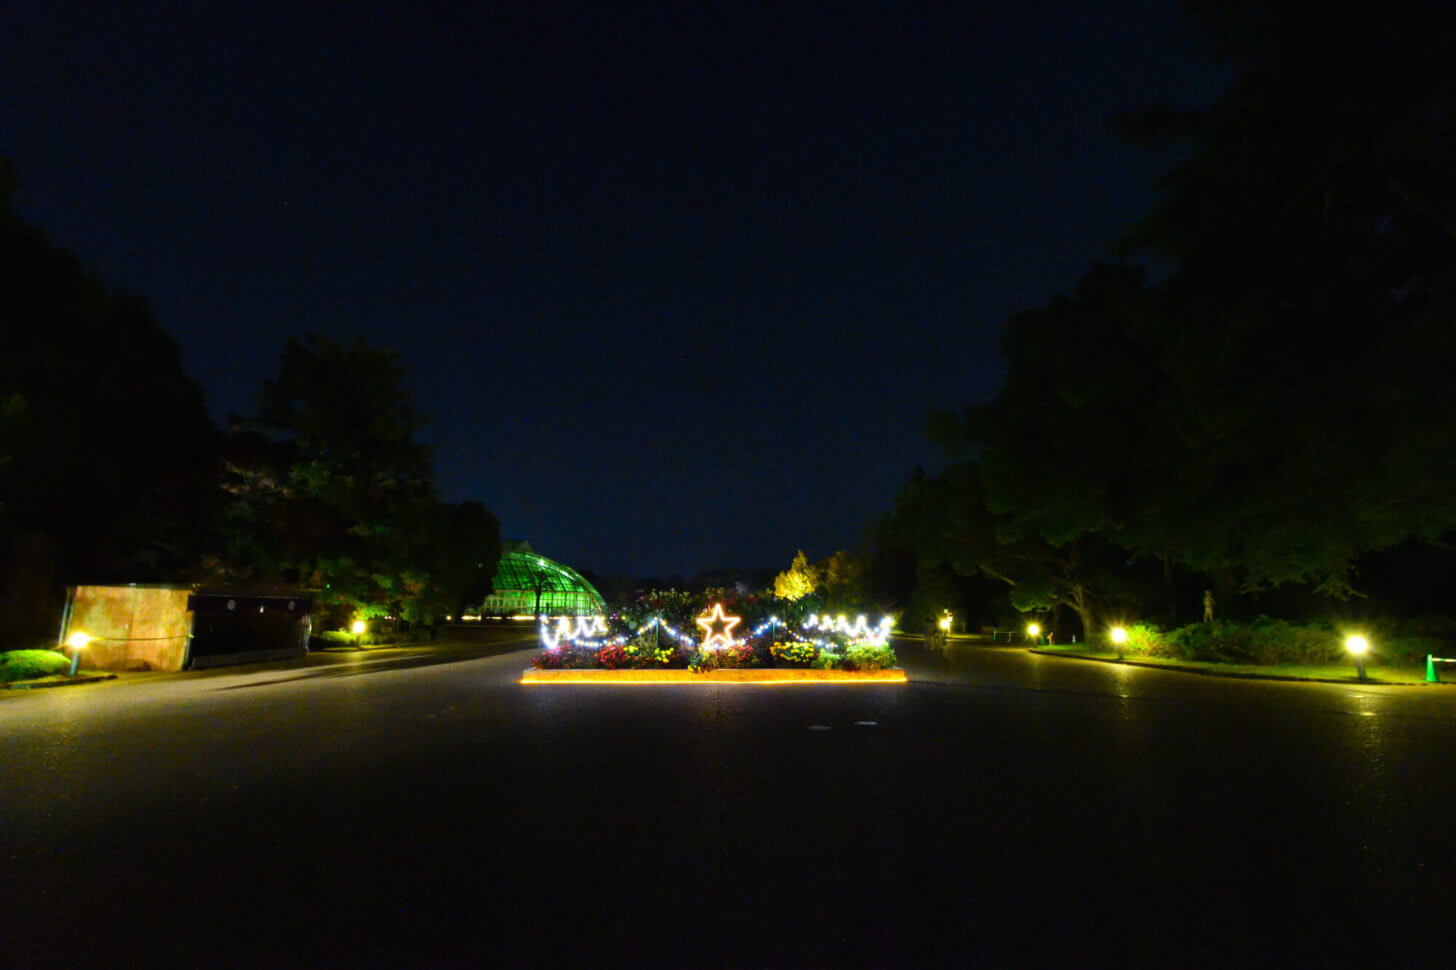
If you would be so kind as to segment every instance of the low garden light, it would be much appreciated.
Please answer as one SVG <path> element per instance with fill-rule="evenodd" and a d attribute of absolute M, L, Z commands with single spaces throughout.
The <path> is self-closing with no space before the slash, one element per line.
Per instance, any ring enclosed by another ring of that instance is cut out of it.
<path fill-rule="evenodd" d="M 81 651 L 86 648 L 93 638 L 84 632 L 77 632 L 72 634 L 67 638 L 66 643 L 73 651 L 72 660 L 69 675 L 73 677 L 77 674 Z"/>
<path fill-rule="evenodd" d="M 1354 659 L 1357 667 L 1359 679 L 1363 681 L 1368 678 L 1363 664 L 1363 657 L 1371 649 L 1367 638 L 1358 634 L 1352 634 L 1346 638 L 1345 647 Z"/>
<path fill-rule="evenodd" d="M 1117 649 L 1118 659 L 1120 660 L 1124 659 L 1125 647 L 1128 637 L 1127 631 L 1124 627 L 1116 626 L 1110 630 L 1110 636 Z"/>
<path fill-rule="evenodd" d="M 1041 632 L 1040 624 L 1034 623 L 1030 623 L 1026 628 L 1027 633 L 1033 642 L 1034 643 L 1038 642 Z"/>

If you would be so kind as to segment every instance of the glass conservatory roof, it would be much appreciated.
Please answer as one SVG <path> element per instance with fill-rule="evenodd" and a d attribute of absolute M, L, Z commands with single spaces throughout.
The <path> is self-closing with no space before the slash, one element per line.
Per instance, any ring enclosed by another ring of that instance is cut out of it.
<path fill-rule="evenodd" d="M 603 599 L 592 584 L 572 568 L 537 554 L 526 544 L 506 549 L 501 556 L 493 584 L 496 594 L 512 591 L 535 591 L 538 587 L 543 591 L 567 591 L 587 594 L 600 603 Z"/>

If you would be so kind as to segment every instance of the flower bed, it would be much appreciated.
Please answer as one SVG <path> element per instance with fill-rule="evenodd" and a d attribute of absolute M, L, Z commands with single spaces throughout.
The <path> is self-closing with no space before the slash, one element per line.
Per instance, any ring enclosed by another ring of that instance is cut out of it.
<path fill-rule="evenodd" d="M 783 685 L 825 683 L 907 683 L 905 671 L 896 667 L 871 671 L 852 671 L 836 669 L 794 668 L 728 668 L 697 672 L 681 669 L 633 669 L 573 668 L 568 669 L 533 669 L 525 671 L 519 682 L 530 685 L 551 684 L 607 684 L 630 685 L 744 683 L 766 685 Z"/>
<path fill-rule="evenodd" d="M 566 643 L 542 651 L 532 659 L 532 668 L 539 670 L 603 669 L 608 670 L 684 670 L 697 673 L 734 669 L 810 669 L 866 673 L 894 667 L 897 659 L 889 644 L 851 642 L 838 649 L 803 641 L 774 642 L 765 649 L 746 643 L 734 643 L 723 647 L 693 650 L 680 645 L 676 646 L 641 644 L 633 641 L 622 644 L 610 643 L 595 647 Z"/>
<path fill-rule="evenodd" d="M 607 616 L 560 617 L 542 621 L 543 650 L 532 660 L 532 669 L 548 676 L 522 680 L 529 683 L 594 681 L 652 683 L 678 682 L 696 677 L 743 682 L 852 681 L 895 669 L 896 655 L 888 643 L 890 617 L 871 628 L 862 615 L 852 625 L 847 618 L 798 614 L 793 623 L 768 609 L 775 603 L 755 598 L 731 600 L 727 612 L 722 598 L 703 599 L 682 594 L 665 594 L 641 601 L 647 609 L 671 607 L 676 611 L 669 617 L 660 612 L 635 612 L 629 609 Z M 740 608 L 757 624 L 750 627 L 736 611 Z M 701 627 L 701 641 L 682 630 Z M 877 679 L 904 681 L 903 672 Z M 621 673 L 621 678 L 598 676 L 606 673 Z M 576 677 L 576 672 L 594 673 L 589 677 Z"/>

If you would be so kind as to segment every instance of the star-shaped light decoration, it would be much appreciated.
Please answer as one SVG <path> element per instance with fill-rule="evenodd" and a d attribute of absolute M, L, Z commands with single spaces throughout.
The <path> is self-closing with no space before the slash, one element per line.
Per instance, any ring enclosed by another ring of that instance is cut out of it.
<path fill-rule="evenodd" d="M 704 629 L 706 637 L 702 645 L 704 649 L 712 649 L 715 643 L 719 643 L 725 647 L 732 645 L 731 631 L 740 621 L 741 617 L 725 615 L 721 603 L 715 603 L 710 614 L 696 619 L 696 623 Z"/>

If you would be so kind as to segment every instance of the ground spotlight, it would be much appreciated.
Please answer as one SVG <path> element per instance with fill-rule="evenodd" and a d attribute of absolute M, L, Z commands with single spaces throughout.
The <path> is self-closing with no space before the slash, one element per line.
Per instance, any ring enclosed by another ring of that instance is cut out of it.
<path fill-rule="evenodd" d="M 1345 647 L 1355 660 L 1359 678 L 1362 682 L 1368 678 L 1363 664 L 1363 658 L 1370 648 L 1369 640 L 1362 635 L 1352 634 L 1346 638 Z"/>
<path fill-rule="evenodd" d="M 1128 637 L 1127 630 L 1121 626 L 1114 626 L 1110 632 L 1110 636 L 1117 649 L 1118 659 L 1122 660 L 1124 656 L 1125 647 Z"/>
<path fill-rule="evenodd" d="M 70 635 L 65 643 L 73 649 L 73 655 L 69 675 L 74 677 L 77 673 L 81 651 L 94 639 L 84 632 L 77 632 Z"/>

